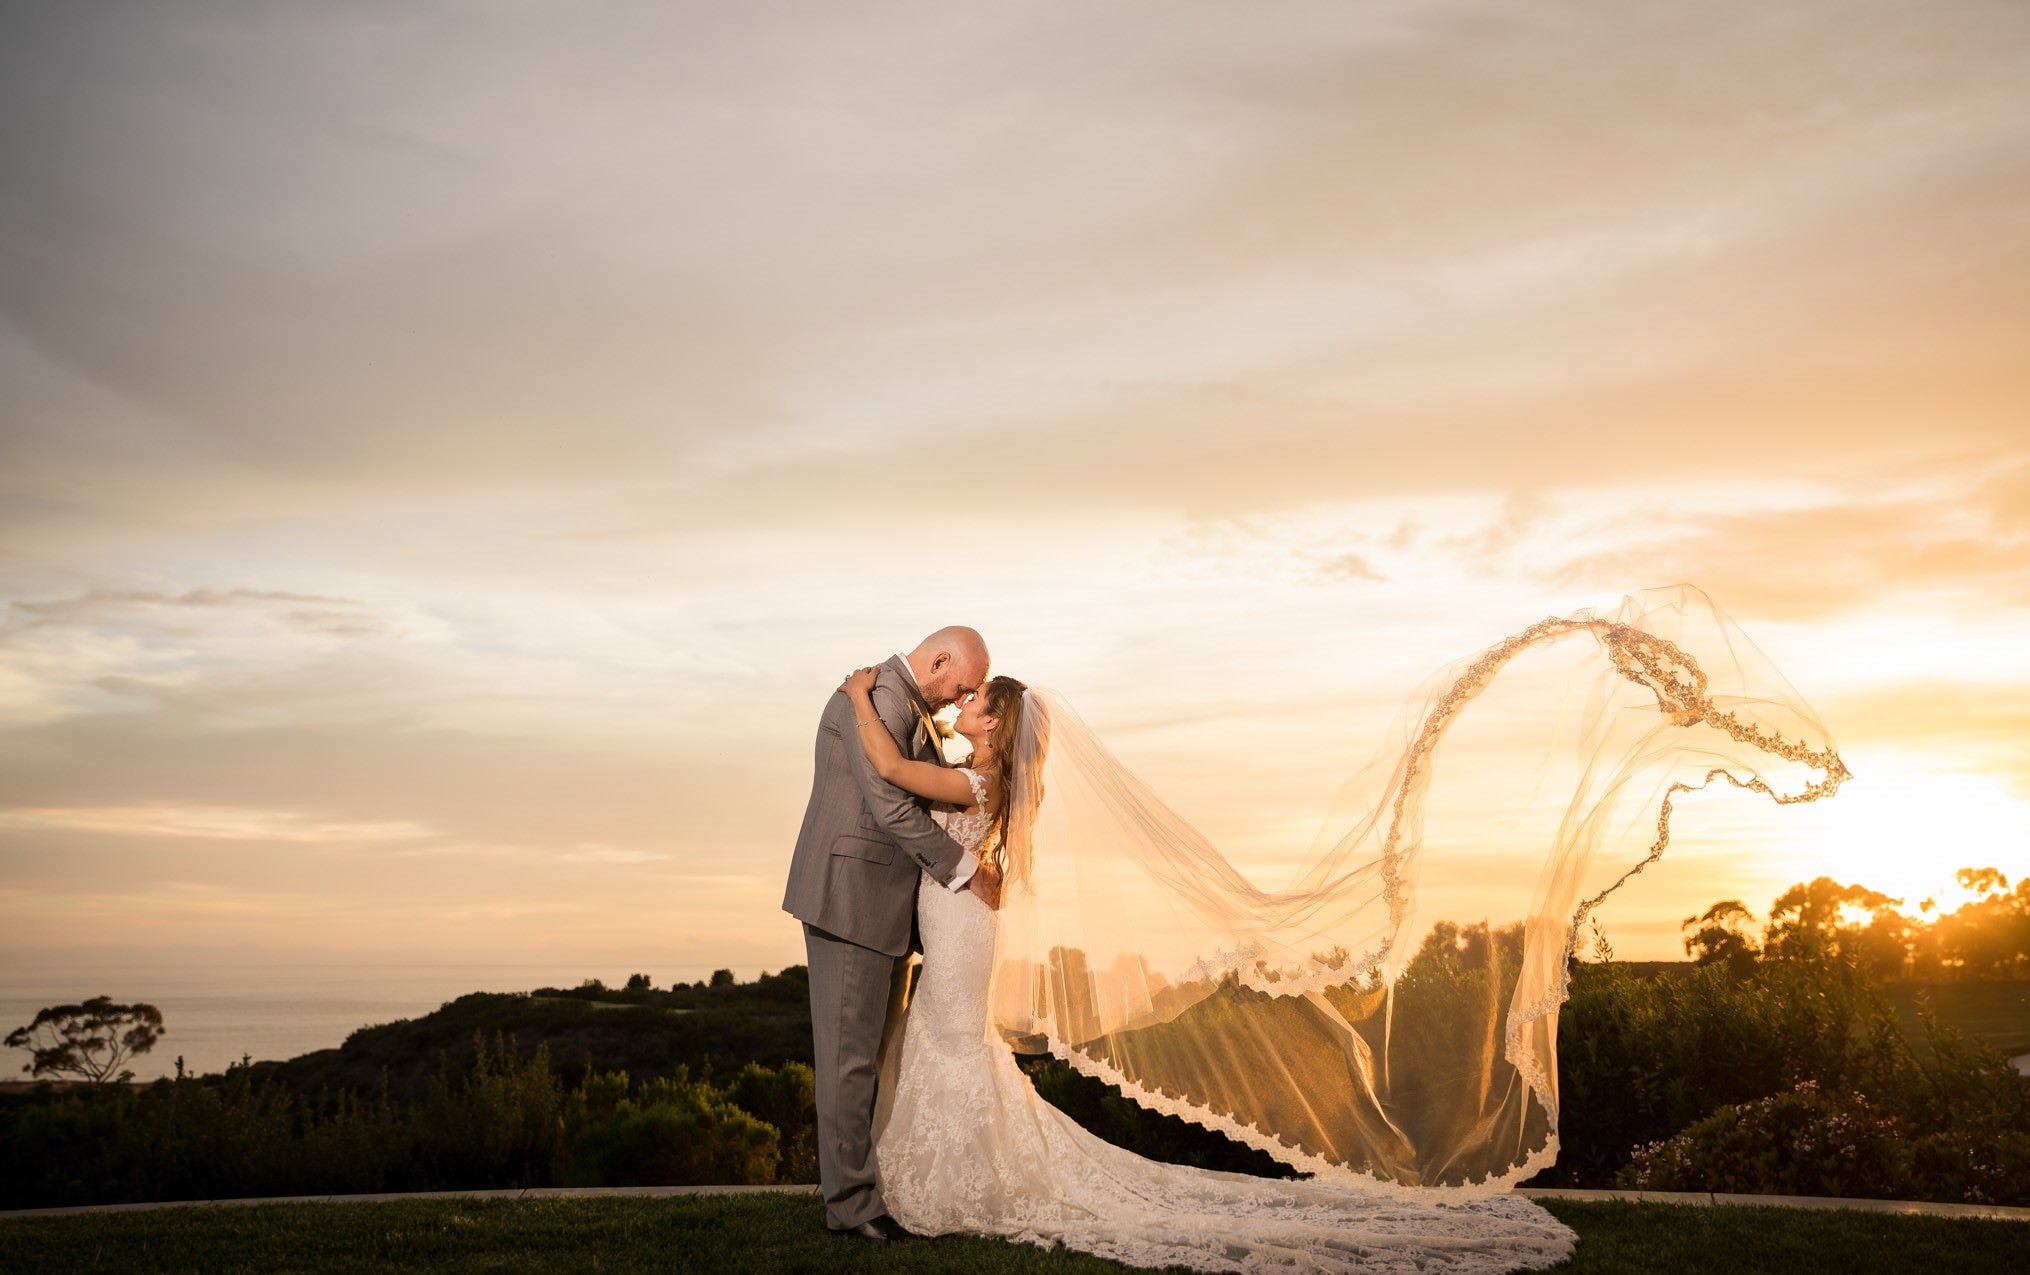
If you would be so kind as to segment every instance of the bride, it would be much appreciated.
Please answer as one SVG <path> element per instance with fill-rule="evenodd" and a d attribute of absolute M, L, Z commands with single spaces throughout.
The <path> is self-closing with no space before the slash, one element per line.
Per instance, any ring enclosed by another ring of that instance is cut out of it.
<path fill-rule="evenodd" d="M 1550 618 L 1438 673 L 1404 712 L 1374 761 L 1348 784 L 1288 890 L 1262 891 L 1121 765 L 1057 695 L 999 676 L 962 704 L 954 728 L 974 749 L 957 769 L 904 758 L 878 722 L 859 733 L 867 758 L 883 780 L 941 804 L 934 818 L 962 849 L 998 862 L 1007 881 L 1003 912 L 925 877 L 916 899 L 924 967 L 883 1067 L 875 1120 L 877 1176 L 890 1216 L 916 1234 L 974 1233 L 1081 1250 L 1139 1266 L 1234 1270 L 1491 1272 L 1551 1266 L 1571 1255 L 1574 1233 L 1511 1187 L 1556 1157 L 1556 1017 L 1582 918 L 1668 846 L 1673 800 L 1718 778 L 1786 804 L 1829 795 L 1847 775 L 1818 721 L 1706 596 L 1683 586 L 1626 599 L 1617 614 Z M 1010 1055 L 1008 1037 L 1036 1043 L 1145 1106 L 1220 1132 L 1311 1176 L 1292 1182 L 1153 1162 L 1092 1136 L 1036 1093 Z M 868 721 L 874 670 L 861 669 L 841 686 Z"/>

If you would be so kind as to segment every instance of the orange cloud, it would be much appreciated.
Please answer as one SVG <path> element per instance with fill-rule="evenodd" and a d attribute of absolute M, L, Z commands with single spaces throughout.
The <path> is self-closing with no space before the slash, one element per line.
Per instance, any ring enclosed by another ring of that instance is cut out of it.
<path fill-rule="evenodd" d="M 1719 515 L 1665 518 L 1663 535 L 1636 521 L 1627 523 L 1629 545 L 1565 561 L 1544 574 L 1559 585 L 1584 588 L 1616 580 L 1692 578 L 1743 611 L 1783 619 L 1822 619 L 1907 594 L 1958 594 L 1962 604 L 1989 609 L 2030 606 L 2030 526 L 2010 521 L 2007 511 L 1977 491 L 1924 498 L 1907 497 Z"/>

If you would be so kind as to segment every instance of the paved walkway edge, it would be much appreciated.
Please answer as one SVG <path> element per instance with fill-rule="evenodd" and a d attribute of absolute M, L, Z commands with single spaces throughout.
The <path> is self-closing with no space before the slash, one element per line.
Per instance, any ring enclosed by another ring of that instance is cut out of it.
<path fill-rule="evenodd" d="M 739 1194 L 760 1192 L 814 1194 L 816 1185 L 728 1186 L 659 1186 L 592 1188 L 542 1188 L 168 1201 L 0 1211 L 0 1219 L 45 1217 L 197 1207 L 231 1207 L 315 1203 L 369 1203 L 437 1199 L 568 1199 L 602 1197 L 662 1197 Z M 1514 1193 L 1534 1200 L 1621 1201 L 1663 1203 L 1697 1207 L 1740 1206 L 1848 1210 L 1957 1218 L 1978 1218 L 2030 1222 L 2030 1208 L 1854 1198 L 1600 1190 L 1520 1188 Z"/>
<path fill-rule="evenodd" d="M 1666 1203 L 1693 1206 L 1738 1206 L 1807 1209 L 1843 1209 L 1859 1211 L 1958 1218 L 1978 1218 L 2030 1222 L 2030 1208 L 1942 1202 L 1910 1201 L 1841 1197 L 1812 1197 L 1696 1192 L 1675 1192 L 1518 1188 L 1514 1193 L 1534 1200 L 1625 1201 Z"/>

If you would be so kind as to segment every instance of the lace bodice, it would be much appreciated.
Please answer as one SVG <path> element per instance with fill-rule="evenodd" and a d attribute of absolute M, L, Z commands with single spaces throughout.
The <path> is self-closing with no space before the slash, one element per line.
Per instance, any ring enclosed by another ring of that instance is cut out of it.
<path fill-rule="evenodd" d="M 983 776 L 971 768 L 959 767 L 958 772 L 966 776 L 974 794 L 973 806 L 970 812 L 943 805 L 933 808 L 931 813 L 934 821 L 965 850 L 977 855 L 993 825 L 993 815 L 986 808 L 986 785 Z"/>

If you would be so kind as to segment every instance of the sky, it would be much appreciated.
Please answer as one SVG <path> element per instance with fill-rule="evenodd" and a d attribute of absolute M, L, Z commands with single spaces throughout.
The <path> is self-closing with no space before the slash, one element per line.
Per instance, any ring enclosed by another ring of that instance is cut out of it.
<path fill-rule="evenodd" d="M 1602 911 L 1620 956 L 1679 957 L 1679 921 L 1728 896 L 1761 915 L 1784 886 L 1819 875 L 1954 904 L 1954 867 L 2030 868 L 2030 7 L 2012 3 L 1548 3 L 1534 4 L 308 4 L 8 5 L 0 15 L 0 950 L 12 955 L 584 962 L 589 973 L 776 969 L 803 956 L 780 892 L 810 781 L 813 724 L 837 679 L 948 622 L 981 628 L 1000 670 L 1063 691 L 1120 756 L 1246 867 L 1308 844 L 1329 801 L 1426 674 L 1536 620 L 1687 580 L 1724 606 L 1827 723 L 1855 777 L 1834 802 L 1779 809 L 1745 796 L 1688 804 L 1672 851 Z"/>

